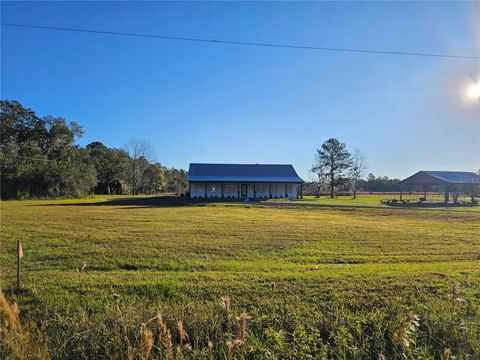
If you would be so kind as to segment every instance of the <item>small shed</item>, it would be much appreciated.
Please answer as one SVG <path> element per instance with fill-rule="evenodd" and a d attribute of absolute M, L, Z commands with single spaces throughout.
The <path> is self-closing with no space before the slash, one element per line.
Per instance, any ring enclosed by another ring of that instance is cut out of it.
<path fill-rule="evenodd" d="M 302 197 L 303 193 L 303 185 L 304 181 L 299 177 L 292 165 L 286 164 L 226 164 L 204 163 L 191 163 L 189 168 L 188 177 L 191 198 L 293 198 Z"/>
<path fill-rule="evenodd" d="M 456 199 L 455 195 L 462 191 L 469 192 L 471 196 L 472 202 L 479 192 L 480 184 L 480 175 L 473 172 L 449 171 L 420 171 L 405 179 L 400 182 L 401 189 L 400 193 L 400 197 L 402 200 L 402 195 L 405 190 L 412 187 L 421 188 L 424 193 L 424 197 L 425 199 L 427 190 L 432 188 L 439 189 L 445 194 L 445 202 L 448 202 L 450 193 L 454 193 L 454 202 Z"/>

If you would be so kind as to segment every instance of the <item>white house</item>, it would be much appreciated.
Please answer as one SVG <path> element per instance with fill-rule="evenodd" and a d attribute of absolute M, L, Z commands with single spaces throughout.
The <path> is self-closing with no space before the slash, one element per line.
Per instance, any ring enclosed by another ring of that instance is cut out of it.
<path fill-rule="evenodd" d="M 304 182 L 297 174 L 292 165 L 262 164 L 219 164 L 191 163 L 189 167 L 188 178 L 191 198 L 292 198 L 303 197 L 302 191 Z"/>

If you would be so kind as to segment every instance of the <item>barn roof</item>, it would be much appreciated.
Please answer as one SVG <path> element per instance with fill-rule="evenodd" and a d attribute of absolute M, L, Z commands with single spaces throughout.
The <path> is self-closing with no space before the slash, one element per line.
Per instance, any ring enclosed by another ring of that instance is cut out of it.
<path fill-rule="evenodd" d="M 187 181 L 196 181 L 249 182 L 272 182 L 295 183 L 302 183 L 304 182 L 298 175 L 292 165 L 284 164 L 223 164 L 191 163 L 189 169 Z"/>
<path fill-rule="evenodd" d="M 417 185 L 440 184 L 480 184 L 480 176 L 473 172 L 445 171 L 420 171 L 415 174 L 401 181 L 401 184 L 408 185 Z"/>

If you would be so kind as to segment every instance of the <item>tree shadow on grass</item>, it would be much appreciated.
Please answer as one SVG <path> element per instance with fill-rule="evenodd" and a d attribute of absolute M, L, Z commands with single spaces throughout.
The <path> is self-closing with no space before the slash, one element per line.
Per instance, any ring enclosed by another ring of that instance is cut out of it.
<path fill-rule="evenodd" d="M 85 206 L 113 206 L 122 207 L 127 209 L 161 207 L 199 206 L 204 206 L 215 203 L 242 203 L 244 199 L 220 199 L 216 198 L 208 199 L 193 199 L 185 197 L 167 196 L 154 196 L 150 197 L 130 197 L 110 199 L 105 201 L 70 202 L 68 203 L 64 202 L 58 203 L 53 202 L 49 204 L 36 204 L 33 206 L 62 206 L 66 207 Z"/>
<path fill-rule="evenodd" d="M 366 209 L 377 209 L 381 210 L 390 209 L 401 210 L 429 209 L 445 207 L 445 204 L 424 204 L 420 206 L 412 204 L 408 206 L 396 205 L 397 206 L 385 205 L 362 205 L 320 204 L 304 203 L 295 201 L 275 202 L 269 202 L 268 199 L 254 199 L 247 200 L 243 199 L 225 198 L 214 198 L 204 199 L 206 198 L 193 199 L 186 197 L 168 196 L 135 197 L 131 197 L 117 198 L 101 201 L 63 202 L 53 202 L 49 204 L 36 204 L 32 206 L 61 206 L 66 207 L 87 206 L 111 206 L 120 207 L 124 209 L 159 208 L 193 206 L 206 206 L 211 204 L 222 205 L 235 204 L 237 205 L 265 207 L 286 208 L 297 208 L 316 209 L 325 208 L 345 210 Z"/>
<path fill-rule="evenodd" d="M 36 204 L 33 206 L 49 206 L 72 207 L 81 206 L 79 207 L 98 206 L 113 206 L 125 209 L 158 208 L 175 207 L 194 206 L 198 207 L 212 204 L 219 205 L 225 205 L 234 204 L 239 205 L 259 207 L 290 208 L 307 208 L 311 209 L 318 208 L 335 208 L 347 210 L 351 210 L 363 208 L 379 208 L 379 206 L 370 206 L 323 204 L 318 204 L 304 203 L 292 201 L 278 202 L 268 202 L 268 199 L 255 199 L 215 198 L 202 198 L 194 199 L 186 197 L 168 196 L 154 196 L 150 197 L 132 197 L 116 198 L 103 201 L 68 202 L 53 202 L 49 204 Z"/>

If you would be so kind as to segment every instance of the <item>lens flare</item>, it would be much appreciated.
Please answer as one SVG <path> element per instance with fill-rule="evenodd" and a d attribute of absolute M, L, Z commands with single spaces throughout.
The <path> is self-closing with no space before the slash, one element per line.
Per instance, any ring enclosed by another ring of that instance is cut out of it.
<path fill-rule="evenodd" d="M 467 97 L 470 99 L 476 100 L 480 100 L 480 82 L 478 82 L 473 84 L 472 84 L 468 87 L 467 92 Z"/>

